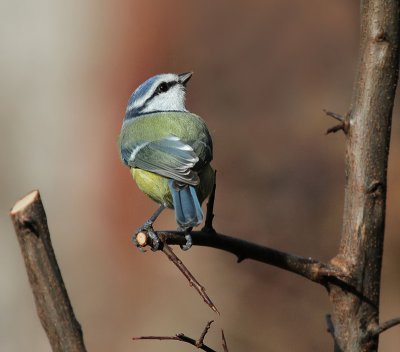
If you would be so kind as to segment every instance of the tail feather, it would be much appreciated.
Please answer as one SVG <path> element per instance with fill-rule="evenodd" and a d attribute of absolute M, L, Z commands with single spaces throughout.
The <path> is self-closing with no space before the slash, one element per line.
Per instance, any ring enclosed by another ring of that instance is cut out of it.
<path fill-rule="evenodd" d="M 179 185 L 177 186 L 174 180 L 169 180 L 169 186 L 172 197 L 174 207 L 176 216 L 176 220 L 179 226 L 185 229 L 199 225 L 203 220 L 203 214 L 200 203 L 198 199 L 196 191 L 194 187 L 189 185 Z"/>

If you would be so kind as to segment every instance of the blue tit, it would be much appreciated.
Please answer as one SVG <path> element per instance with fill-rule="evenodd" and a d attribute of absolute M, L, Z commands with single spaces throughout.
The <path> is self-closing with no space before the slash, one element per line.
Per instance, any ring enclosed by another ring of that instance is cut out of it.
<path fill-rule="evenodd" d="M 190 232 L 193 227 L 199 225 L 203 219 L 202 203 L 210 194 L 214 185 L 215 172 L 210 165 L 213 155 L 212 139 L 205 123 L 200 117 L 188 111 L 185 106 L 186 85 L 192 76 L 192 72 L 179 74 L 161 74 L 150 78 L 138 87 L 133 93 L 129 99 L 119 138 L 119 146 L 121 159 L 128 166 L 138 188 L 161 206 L 139 230 L 146 230 L 153 241 L 153 249 L 158 249 L 159 241 L 152 228 L 153 223 L 161 212 L 166 208 L 174 209 L 179 230 L 183 230 L 186 238 L 186 245 L 181 248 L 186 249 L 191 246 Z"/>

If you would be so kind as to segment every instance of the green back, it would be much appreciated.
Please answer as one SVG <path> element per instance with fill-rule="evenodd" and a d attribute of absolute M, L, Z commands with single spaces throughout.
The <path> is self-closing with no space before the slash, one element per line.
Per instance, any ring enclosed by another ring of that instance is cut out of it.
<path fill-rule="evenodd" d="M 212 160 L 212 141 L 208 130 L 203 120 L 197 115 L 187 112 L 158 112 L 140 116 L 124 122 L 119 139 L 120 149 L 128 148 L 134 144 L 139 144 L 143 142 L 155 141 L 172 135 L 178 137 L 185 143 L 191 146 L 196 154 L 199 158 L 199 162 L 196 168 L 203 166 Z"/>

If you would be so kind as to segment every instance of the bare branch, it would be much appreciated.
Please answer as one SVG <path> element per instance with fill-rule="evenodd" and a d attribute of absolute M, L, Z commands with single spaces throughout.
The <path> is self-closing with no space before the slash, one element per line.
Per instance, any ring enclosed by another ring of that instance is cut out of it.
<path fill-rule="evenodd" d="M 201 231 L 196 231 L 191 233 L 193 242 L 193 245 L 205 246 L 215 248 L 229 252 L 237 256 L 239 262 L 248 259 L 254 260 L 281 268 L 304 277 L 314 282 L 325 285 L 327 280 L 331 277 L 343 278 L 347 278 L 347 274 L 341 267 L 321 262 L 315 259 L 302 257 L 287 253 L 274 249 L 236 238 L 217 233 L 212 233 Z M 179 245 L 185 244 L 185 240 L 181 232 L 171 231 L 156 231 L 161 240 L 168 244 Z M 146 234 L 142 233 L 140 237 L 140 245 L 145 246 L 151 242 Z"/>
<path fill-rule="evenodd" d="M 330 333 L 333 339 L 334 343 L 334 352 L 341 352 L 340 347 L 339 349 L 337 338 L 336 338 L 334 325 L 330 314 L 326 314 L 325 318 L 326 320 L 327 328 L 327 332 Z"/>
<path fill-rule="evenodd" d="M 212 320 L 208 322 L 199 338 L 196 342 L 196 347 L 201 347 L 203 345 L 204 339 L 210 328 L 212 323 L 215 322 Z"/>
<path fill-rule="evenodd" d="M 400 318 L 395 318 L 393 319 L 392 319 L 383 323 L 371 330 L 369 335 L 371 339 L 372 338 L 375 337 L 379 335 L 385 331 L 397 325 L 400 325 Z"/>
<path fill-rule="evenodd" d="M 215 169 L 214 174 L 214 183 L 213 188 L 208 200 L 207 204 L 207 208 L 205 224 L 202 230 L 202 231 L 206 232 L 210 232 L 214 233 L 215 231 L 213 227 L 213 223 L 214 215 L 213 211 L 214 207 L 215 196 L 216 188 L 216 178 L 217 172 Z"/>
<path fill-rule="evenodd" d="M 163 253 L 174 263 L 187 279 L 189 282 L 190 286 L 194 287 L 196 291 L 200 294 L 206 304 L 216 313 L 220 314 L 218 310 L 209 297 L 206 293 L 204 288 L 194 277 L 179 258 L 175 254 L 170 246 L 168 246 L 164 241 L 162 248 Z"/>
<path fill-rule="evenodd" d="M 221 328 L 222 341 L 222 345 L 224 352 L 229 352 L 226 341 L 224 333 L 224 332 Z"/>
<path fill-rule="evenodd" d="M 323 110 L 325 113 L 327 115 L 341 122 L 339 125 L 336 125 L 330 128 L 326 131 L 326 134 L 335 133 L 340 130 L 341 130 L 346 134 L 347 134 L 350 126 L 348 120 L 348 118 L 336 113 L 323 109 Z"/>
<path fill-rule="evenodd" d="M 33 191 L 15 204 L 10 213 L 24 260 L 29 280 L 33 293 L 39 318 L 51 344 L 53 351 L 83 352 L 87 350 L 84 345 L 81 327 L 75 316 L 59 269 L 51 242 L 45 211 L 38 191 Z"/>
<path fill-rule="evenodd" d="M 134 337 L 131 339 L 135 341 L 140 340 L 169 340 L 185 342 L 196 347 L 201 350 L 208 352 L 217 352 L 203 343 L 204 338 L 208 331 L 213 321 L 209 321 L 207 324 L 198 340 L 196 340 L 187 336 L 182 333 L 179 333 L 174 336 L 146 336 Z"/>
<path fill-rule="evenodd" d="M 345 117 L 344 117 L 341 115 L 340 114 L 325 110 L 324 108 L 323 111 L 327 116 L 328 116 L 332 117 L 337 120 L 343 123 L 344 121 L 345 123 Z"/>
<path fill-rule="evenodd" d="M 398 77 L 399 59 L 399 26 L 400 0 L 362 0 L 360 8 L 361 15 L 360 42 L 358 72 L 354 82 L 350 111 L 346 119 L 351 127 L 346 135 L 345 190 L 342 231 L 339 252 L 334 261 L 340 263 L 349 276 L 347 282 L 353 290 L 348 289 L 334 281 L 328 283 L 329 298 L 333 304 L 332 320 L 336 329 L 335 333 L 338 343 L 343 351 L 361 351 L 368 352 L 378 350 L 378 335 L 366 341 L 367 327 L 372 326 L 379 320 L 379 300 L 385 221 L 387 172 L 392 113 Z"/>

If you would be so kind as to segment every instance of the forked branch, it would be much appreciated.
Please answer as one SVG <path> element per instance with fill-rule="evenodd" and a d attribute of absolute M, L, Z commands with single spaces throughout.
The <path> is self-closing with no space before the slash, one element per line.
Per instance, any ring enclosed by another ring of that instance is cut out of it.
<path fill-rule="evenodd" d="M 237 238 L 218 233 L 203 231 L 195 231 L 191 233 L 194 245 L 210 247 L 222 250 L 237 255 L 238 263 L 246 259 L 251 259 L 283 269 L 304 277 L 316 283 L 325 284 L 330 277 L 342 278 L 343 279 L 347 278 L 347 273 L 337 266 L 330 264 L 321 262 L 315 259 L 303 257 L 284 252 Z M 174 245 L 185 245 L 185 239 L 181 232 L 173 231 L 157 231 L 157 234 L 163 242 Z M 137 237 L 137 241 L 141 246 L 145 246 L 151 243 L 150 238 L 143 232 Z"/>
<path fill-rule="evenodd" d="M 211 325 L 214 321 L 209 321 L 206 325 L 198 340 L 189 337 L 183 333 L 179 333 L 173 336 L 145 336 L 135 337 L 131 338 L 135 341 L 140 340 L 166 340 L 179 341 L 187 343 L 201 350 L 208 352 L 217 352 L 211 348 L 204 344 L 204 339 L 209 330 Z M 226 342 L 224 336 L 222 344 L 226 346 Z M 223 350 L 226 351 L 228 350 Z"/>

